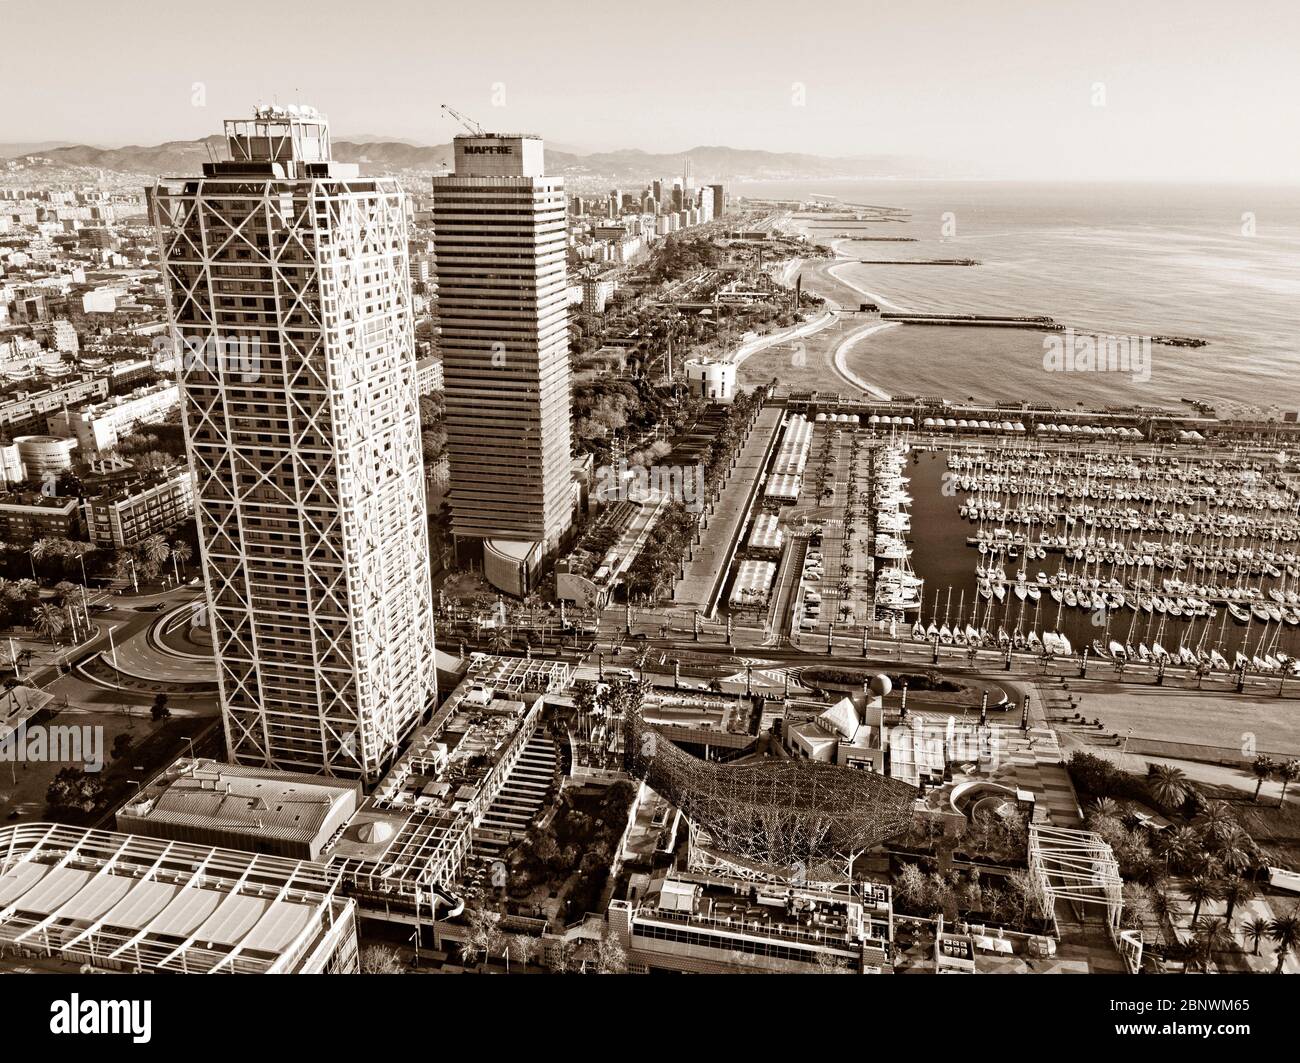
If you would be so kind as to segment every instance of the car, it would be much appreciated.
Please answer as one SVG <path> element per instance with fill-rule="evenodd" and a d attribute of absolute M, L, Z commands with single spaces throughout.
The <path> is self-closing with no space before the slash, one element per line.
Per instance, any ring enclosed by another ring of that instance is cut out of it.
<path fill-rule="evenodd" d="M 818 581 L 822 579 L 822 574 L 819 570 L 805 571 L 805 578 L 812 581 Z"/>
<path fill-rule="evenodd" d="M 98 613 L 104 613 L 113 611 L 115 607 L 113 605 L 105 603 L 96 603 L 90 606 L 90 611 Z"/>
<path fill-rule="evenodd" d="M 142 612 L 157 612 L 162 610 L 167 607 L 167 603 L 161 602 L 135 607 L 135 611 Z"/>
<path fill-rule="evenodd" d="M 633 634 L 631 638 L 636 641 L 644 641 L 650 637 L 646 632 L 638 631 Z"/>

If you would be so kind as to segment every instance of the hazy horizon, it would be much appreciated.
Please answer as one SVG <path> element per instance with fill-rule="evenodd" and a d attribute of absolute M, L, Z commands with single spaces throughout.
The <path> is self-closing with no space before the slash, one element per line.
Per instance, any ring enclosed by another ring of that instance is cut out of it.
<path fill-rule="evenodd" d="M 7 54 L 0 85 L 8 106 L 0 125 L 0 142 L 62 141 L 112 147 L 196 139 L 219 131 L 222 118 L 246 115 L 257 101 L 308 102 L 328 115 L 337 134 L 445 144 L 459 128 L 438 109 L 446 101 L 488 128 L 530 131 L 585 153 L 629 149 L 671 154 L 706 145 L 830 156 L 893 156 L 925 162 L 941 173 L 994 179 L 1159 180 L 1270 183 L 1300 180 L 1299 9 L 1283 0 L 1263 0 L 1248 20 L 1207 0 L 1132 5 L 1102 0 L 1079 10 L 1046 9 L 1027 0 L 971 5 L 922 0 L 905 10 L 833 1 L 805 18 L 788 5 L 762 0 L 727 14 L 675 0 L 646 9 L 600 9 L 563 0 L 544 6 L 511 0 L 468 10 L 406 0 L 371 0 L 362 16 L 338 3 L 261 3 L 239 0 L 170 17 L 165 9 L 78 0 L 4 0 L 0 23 L 10 41 L 58 40 L 60 62 L 52 64 L 44 48 L 14 48 Z"/>

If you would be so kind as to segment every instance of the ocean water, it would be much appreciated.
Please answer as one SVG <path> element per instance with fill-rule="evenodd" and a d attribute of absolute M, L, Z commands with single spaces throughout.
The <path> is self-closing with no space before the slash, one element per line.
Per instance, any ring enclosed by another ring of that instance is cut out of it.
<path fill-rule="evenodd" d="M 868 235 L 915 237 L 916 243 L 845 241 L 839 249 L 854 259 L 971 258 L 982 264 L 973 267 L 844 264 L 835 276 L 896 308 L 916 311 L 1050 316 L 1080 332 L 1135 336 L 1170 335 L 1204 338 L 1209 345 L 1197 349 L 1153 345 L 1149 380 L 1136 373 L 1059 373 L 1044 370 L 1044 333 L 1004 329 L 900 326 L 872 335 L 848 353 L 847 368 L 889 392 L 991 400 L 1047 400 L 1063 407 L 1115 403 L 1178 404 L 1183 397 L 1284 410 L 1300 408 L 1300 189 L 1257 186 L 1005 183 L 977 181 L 883 181 L 849 182 L 751 182 L 734 186 L 740 196 L 805 199 L 811 193 L 836 196 L 848 203 L 903 208 L 908 219 L 871 225 Z"/>

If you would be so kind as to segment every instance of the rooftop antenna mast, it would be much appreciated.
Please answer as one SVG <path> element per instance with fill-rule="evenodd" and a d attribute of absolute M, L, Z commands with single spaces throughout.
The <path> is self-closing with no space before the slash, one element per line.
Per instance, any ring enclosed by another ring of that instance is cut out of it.
<path fill-rule="evenodd" d="M 483 128 L 476 122 L 444 103 L 441 105 L 441 109 L 446 112 L 462 126 L 474 135 L 482 137 L 487 135 Z"/>

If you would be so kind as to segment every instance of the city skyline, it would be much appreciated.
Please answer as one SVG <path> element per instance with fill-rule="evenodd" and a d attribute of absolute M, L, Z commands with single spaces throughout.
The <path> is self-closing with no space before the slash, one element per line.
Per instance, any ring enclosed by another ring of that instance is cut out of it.
<path fill-rule="evenodd" d="M 923 159 L 953 177 L 1281 181 L 1300 177 L 1300 141 L 1275 134 L 1300 118 L 1300 76 L 1290 59 L 1300 35 L 1300 17 L 1290 5 L 1269 2 L 1257 17 L 1268 34 L 1241 33 L 1234 16 L 1207 2 L 1130 8 L 1113 0 L 1043 20 L 1022 0 L 972 8 L 938 2 L 903 11 L 836 4 L 812 20 L 773 2 L 747 7 L 743 21 L 731 22 L 671 1 L 647 19 L 615 11 L 593 20 L 571 4 L 538 9 L 516 2 L 457 13 L 456 39 L 487 42 L 485 47 L 452 47 L 439 10 L 400 0 L 380 0 L 371 11 L 404 31 L 373 46 L 355 37 L 340 9 L 313 7 L 312 48 L 288 54 L 277 43 L 294 30 L 294 14 L 240 2 L 191 12 L 186 49 L 157 49 L 126 20 L 106 19 L 101 6 L 81 0 L 43 6 L 12 0 L 0 9 L 16 38 L 53 32 L 52 17 L 78 17 L 95 26 L 94 47 L 120 60 L 111 73 L 115 107 L 107 114 L 83 106 L 103 69 L 65 41 L 66 69 L 56 83 L 44 77 L 36 51 L 20 49 L 9 55 L 0 85 L 9 104 L 0 142 L 62 141 L 109 146 L 198 138 L 212 127 L 211 113 L 243 113 L 256 101 L 310 101 L 330 116 L 337 134 L 445 143 L 458 131 L 437 109 L 448 101 L 493 131 L 534 133 L 588 151 L 631 149 L 675 153 L 700 145 L 836 156 L 895 156 Z M 254 9 L 264 32 L 232 46 Z"/>
<path fill-rule="evenodd" d="M 1225 11 L 1204 0 L 1053 7 L 1028 0 L 718 7 L 672 0 L 646 5 L 271 2 L 159 7 L 85 0 L 0 2 L 0 594 L 0 973 L 65 975 L 14 981 L 19 1035 L 116 1035 L 185 1052 L 201 1018 L 177 979 L 104 983 L 94 973 L 1034 975 L 1028 982 L 825 982 L 873 1005 L 856 1041 L 913 1032 L 915 1016 L 960 1008 L 989 1037 L 1103 1044 L 1129 1037 L 1247 1038 L 1282 1028 L 1284 982 L 1240 976 L 1300 973 L 1300 157 L 1294 11 L 1277 0 Z M 375 1056 L 394 1017 L 420 1046 L 478 1018 L 457 999 L 482 982 L 288 982 L 250 1030 L 227 979 L 207 983 L 228 1035 L 306 1052 L 353 1029 Z M 658 1018 L 624 983 L 506 978 L 493 1021 L 571 990 L 609 992 L 620 1031 Z M 569 1032 L 553 1006 L 529 1039 Z"/>

